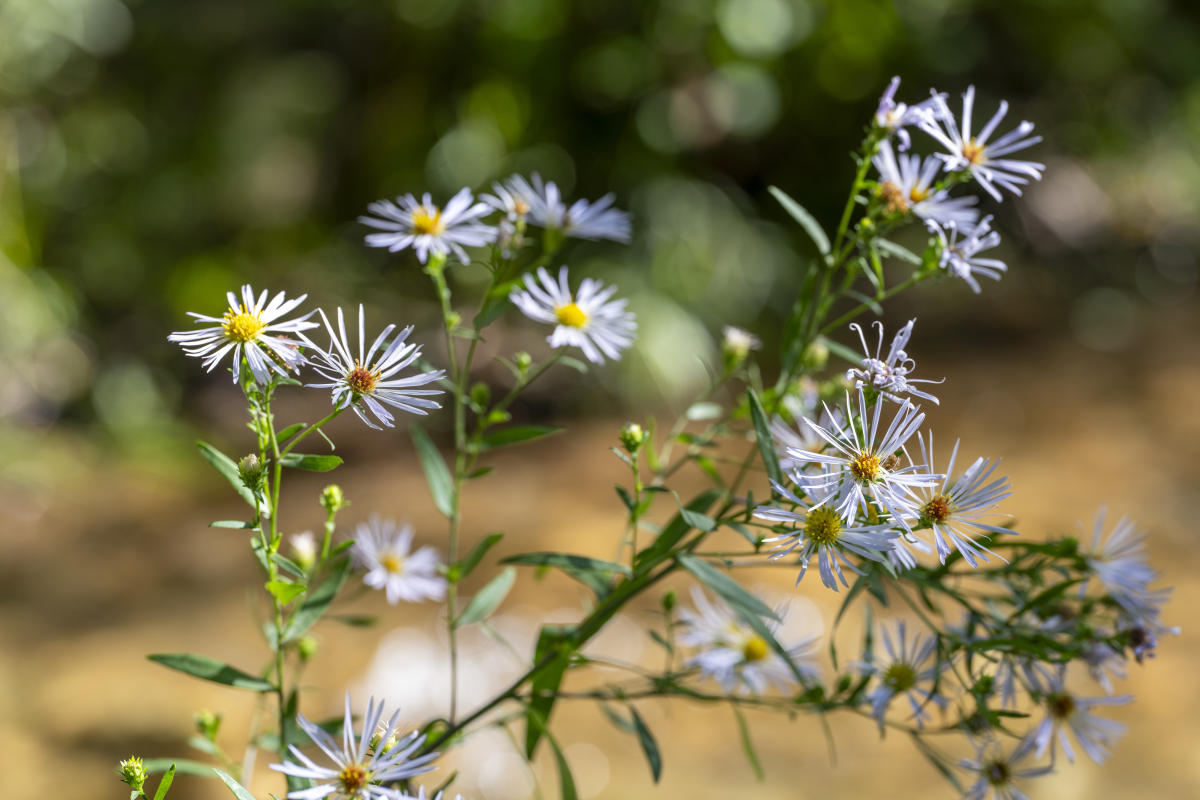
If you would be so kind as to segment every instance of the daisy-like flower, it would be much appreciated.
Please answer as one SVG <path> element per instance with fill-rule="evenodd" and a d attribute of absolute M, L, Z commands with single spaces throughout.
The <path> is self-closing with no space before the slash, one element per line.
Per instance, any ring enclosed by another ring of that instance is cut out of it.
<path fill-rule="evenodd" d="M 794 459 L 787 453 L 793 449 L 807 451 L 821 451 L 826 445 L 826 441 L 810 427 L 802 423 L 798 428 L 791 425 L 780 415 L 774 415 L 768 424 L 768 429 L 774 441 L 782 472 L 788 473 L 814 466 L 811 462 L 802 462 Z M 838 408 L 831 411 L 823 409 L 818 424 L 827 429 L 842 422 L 841 412 Z M 793 413 L 800 414 L 799 418 L 803 420 L 803 416 L 798 409 Z"/>
<path fill-rule="evenodd" d="M 872 161 L 879 173 L 878 191 L 889 212 L 906 214 L 911 213 L 923 219 L 967 227 L 975 225 L 980 213 L 973 207 L 979 201 L 973 196 L 951 198 L 947 189 L 935 189 L 935 180 L 942 169 L 942 162 L 934 157 L 921 158 L 915 155 L 901 155 L 897 158 L 889 141 L 880 142 L 878 152 Z"/>
<path fill-rule="evenodd" d="M 1131 614 L 1137 616 L 1156 615 L 1160 604 L 1154 601 L 1160 598 L 1148 585 L 1159 576 L 1146 559 L 1144 540 L 1146 534 L 1137 528 L 1134 522 L 1126 517 L 1120 519 L 1106 538 L 1104 534 L 1106 509 L 1102 507 L 1098 512 L 1094 525 L 1091 549 L 1086 558 L 1089 569 L 1114 599 Z"/>
<path fill-rule="evenodd" d="M 629 213 L 611 207 L 615 197 L 611 192 L 593 203 L 581 198 L 568 206 L 562 197 L 559 187 L 552 181 L 544 182 L 539 174 L 534 173 L 529 181 L 519 175 L 512 176 L 497 188 L 497 195 L 487 201 L 496 209 L 508 215 L 510 198 L 514 211 L 526 205 L 529 222 L 545 229 L 556 230 L 569 237 L 593 240 L 606 239 L 627 244 L 631 236 L 631 225 Z"/>
<path fill-rule="evenodd" d="M 1126 675 L 1126 660 L 1123 654 L 1102 641 L 1091 641 L 1083 652 L 1083 659 L 1087 666 L 1089 674 L 1101 687 L 1107 695 L 1111 695 L 1115 692 L 1112 678 L 1124 679 Z"/>
<path fill-rule="evenodd" d="M 857 409 L 862 431 L 854 424 L 855 414 L 847 391 L 845 411 L 846 426 L 836 424 L 828 428 L 817 425 L 806 417 L 803 421 L 833 448 L 832 452 L 824 453 L 788 448 L 787 455 L 800 463 L 819 463 L 825 470 L 817 474 L 793 472 L 793 481 L 807 493 L 819 492 L 823 497 L 822 502 L 831 501 L 846 524 L 851 524 L 858 512 L 869 515 L 868 500 L 874 500 L 891 516 L 893 523 L 910 530 L 909 520 L 918 516 L 912 490 L 924 486 L 935 486 L 943 476 L 930 474 L 918 465 L 902 466 L 898 453 L 905 453 L 905 444 L 923 423 L 925 415 L 907 400 L 901 404 L 885 430 L 881 425 L 882 400 L 875 400 L 873 411 L 869 416 L 863 389 L 859 387 Z"/>
<path fill-rule="evenodd" d="M 620 358 L 620 351 L 630 346 L 636 331 L 636 323 L 633 313 L 626 310 L 626 299 L 610 300 L 617 289 L 590 278 L 583 279 L 577 294 L 572 295 L 568 283 L 568 269 L 563 265 L 556 282 L 545 268 L 539 267 L 536 280 L 529 273 L 524 276 L 524 289 L 514 289 L 509 296 L 510 301 L 532 320 L 556 325 L 548 341 L 551 347 L 571 346 L 580 348 L 589 361 L 598 364 L 604 363 L 605 356 L 616 361 Z"/>
<path fill-rule="evenodd" d="M 462 188 L 442 209 L 434 204 L 430 194 L 426 193 L 419 202 L 412 193 L 397 197 L 395 202 L 386 199 L 371 203 L 367 210 L 376 216 L 359 216 L 359 222 L 383 232 L 368 234 L 364 239 L 369 246 L 386 248 L 392 253 L 411 247 L 421 263 L 426 263 L 430 252 L 444 258 L 452 251 L 462 264 L 470 263 L 464 247 L 483 247 L 496 240 L 496 230 L 491 226 L 478 222 L 480 218 L 492 212 L 488 204 L 474 201 L 470 189 Z"/>
<path fill-rule="evenodd" d="M 933 95 L 934 113 L 923 118 L 917 123 L 921 129 L 937 140 L 948 152 L 940 155 L 950 170 L 967 170 L 984 189 L 999 202 L 1003 198 L 997 186 L 1020 196 L 1020 186 L 1028 183 L 1030 179 L 1040 180 L 1045 167 L 1042 163 L 1001 158 L 1042 141 L 1042 136 L 1031 136 L 1034 125 L 1024 120 L 1014 129 L 990 142 L 990 138 L 1007 113 L 1008 103 L 1002 100 L 997 111 L 977 134 L 972 135 L 971 130 L 974 99 L 974 86 L 970 86 L 963 96 L 961 125 L 957 125 L 943 95 Z"/>
<path fill-rule="evenodd" d="M 1004 559 L 976 542 L 975 536 L 1016 534 L 1012 530 L 982 521 L 986 517 L 995 516 L 997 504 L 1012 495 L 1011 485 L 1006 477 L 991 478 L 1000 461 L 979 457 L 951 484 L 951 480 L 960 445 L 957 439 L 940 485 L 918 487 L 913 491 L 919 499 L 920 521 L 931 529 L 938 558 L 943 565 L 952 550 L 958 550 L 971 567 L 976 567 L 979 560 L 988 561 L 988 554 Z M 929 469 L 933 469 L 933 438 L 931 432 L 927 439 L 918 433 L 923 460 Z"/>
<path fill-rule="evenodd" d="M 881 636 L 887 656 L 873 651 L 865 656 L 867 660 L 855 664 L 863 674 L 873 676 L 878 680 L 877 686 L 865 697 L 872 707 L 871 714 L 877 721 L 882 733 L 885 715 L 892 701 L 902 695 L 907 700 L 917 727 L 921 728 L 929 716 L 928 706 L 932 703 L 941 706 L 947 701 L 933 690 L 941 666 L 936 656 L 936 638 L 919 632 L 909 640 L 904 620 L 898 620 L 895 640 L 886 627 L 881 627 Z"/>
<path fill-rule="evenodd" d="M 908 394 L 931 401 L 936 405 L 939 401 L 936 397 L 914 387 L 916 383 L 938 384 L 943 380 L 917 379 L 908 377 L 915 367 L 915 361 L 906 353 L 905 348 L 911 336 L 916 319 L 914 317 L 893 336 L 886 358 L 881 357 L 884 337 L 884 328 L 881 321 L 874 322 L 878 335 L 878 342 L 873 354 L 866 341 L 862 327 L 854 322 L 849 327 L 858 334 L 865 355 L 861 367 L 846 371 L 846 379 L 855 381 L 855 388 L 869 386 L 895 402 L 903 402 L 897 395 Z"/>
<path fill-rule="evenodd" d="M 847 557 L 847 552 L 875 561 L 883 561 L 896 534 L 889 525 L 847 526 L 837 512 L 825 505 L 810 506 L 781 484 L 771 483 L 776 492 L 797 509 L 793 511 L 774 505 L 760 505 L 754 511 L 755 518 L 791 525 L 793 530 L 764 540 L 776 543 L 771 559 L 783 557 L 798 549 L 801 562 L 801 570 L 796 583 L 803 579 L 811 559 L 816 554 L 822 584 L 838 592 L 838 581 L 848 587 L 842 568 L 842 564 L 856 574 L 863 574 Z"/>
<path fill-rule="evenodd" d="M 248 284 L 241 287 L 241 302 L 233 292 L 227 293 L 228 309 L 221 318 L 190 312 L 196 323 L 216 323 L 212 327 L 171 333 L 167 340 L 181 344 L 187 355 L 204 358 L 202 364 L 210 373 L 225 355 L 232 352 L 234 383 L 239 381 L 243 357 L 256 381 L 261 384 L 270 383 L 272 371 L 286 377 L 308 361 L 298 348 L 301 344 L 312 345 L 302 331 L 317 327 L 318 323 L 306 321 L 315 311 L 291 320 L 279 320 L 304 302 L 307 295 L 288 300 L 282 291 L 267 302 L 268 293 L 265 289 L 256 299 L 252 287 Z M 297 339 L 289 338 L 286 334 L 296 335 Z"/>
<path fill-rule="evenodd" d="M 402 737 L 398 736 L 398 710 L 382 728 L 384 735 L 378 735 L 384 704 L 371 698 L 364 718 L 361 736 L 356 736 L 350 704 L 350 697 L 346 695 L 342 746 L 324 730 L 300 714 L 296 715 L 298 724 L 334 765 L 321 767 L 294 745 L 288 747 L 293 759 L 281 764 L 271 764 L 270 768 L 290 776 L 316 781 L 315 786 L 290 792 L 286 797 L 301 800 L 318 800 L 325 797 L 334 800 L 399 800 L 406 795 L 399 790 L 380 785 L 407 779 L 434 769 L 429 764 L 438 757 L 437 753 L 415 756 L 425 738 L 414 731 Z"/>
<path fill-rule="evenodd" d="M 1006 653 L 1001 655 L 993 670 L 993 685 L 999 693 L 1001 705 L 1005 708 L 1016 708 L 1019 697 L 1019 692 L 1023 689 L 1031 695 L 1044 695 L 1056 677 L 1054 672 L 1043 663 L 1026 657 Z"/>
<path fill-rule="evenodd" d="M 422 372 L 402 378 L 394 377 L 420 357 L 422 347 L 405 342 L 413 329 L 411 325 L 403 329 L 388 344 L 388 338 L 398 326 L 390 323 L 367 348 L 364 308 L 359 305 L 357 357 L 353 357 L 342 310 L 338 308 L 338 328 L 336 332 L 322 310 L 321 315 L 331 339 L 329 352 L 316 350 L 313 365 L 315 370 L 330 382 L 307 384 L 312 388 L 327 388 L 332 390 L 332 403 L 339 408 L 352 408 L 362 421 L 372 428 L 382 429 L 365 414 L 369 410 L 382 426 L 393 427 L 395 418 L 384 405 L 425 416 L 428 409 L 441 408 L 440 404 L 427 397 L 443 393 L 441 389 L 418 389 L 443 377 L 444 370 Z"/>
<path fill-rule="evenodd" d="M 977 776 L 976 782 L 969 787 L 964 795 L 964 800 L 986 800 L 989 796 L 995 800 L 1029 800 L 1028 796 L 1018 789 L 1013 783 L 1014 779 L 1029 779 L 1049 774 L 1053 769 L 1053 765 L 1019 768 L 1018 765 L 1032 754 L 1033 748 L 1028 741 L 1019 742 L 1012 752 L 1005 757 L 1001 744 L 996 739 L 986 739 L 977 746 L 977 753 L 975 759 L 964 759 L 959 762 L 959 767 Z"/>
<path fill-rule="evenodd" d="M 479 198 L 492 209 L 501 213 L 509 221 L 514 223 L 529 216 L 537 200 L 544 192 L 540 177 L 536 173 L 534 177 L 543 191 L 536 191 L 527 179 L 521 175 L 513 175 L 501 182 L 492 183 L 493 194 L 484 194 Z"/>
<path fill-rule="evenodd" d="M 1041 698 L 1047 714 L 1027 736 L 1027 740 L 1036 746 L 1036 755 L 1040 758 L 1049 750 L 1053 759 L 1056 739 L 1068 761 L 1074 763 L 1075 753 L 1067 733 L 1068 729 L 1087 755 L 1098 764 L 1104 763 L 1109 753 L 1109 748 L 1123 735 L 1126 725 L 1094 715 L 1091 710 L 1099 706 L 1123 705 L 1132 701 L 1133 697 L 1128 695 L 1086 698 L 1066 691 L 1061 672 L 1050 684 Z"/>
<path fill-rule="evenodd" d="M 876 125 L 895 135 L 899 142 L 901 152 L 907 151 L 912 143 L 906 127 L 918 124 L 939 110 L 933 98 L 911 105 L 895 102 L 895 95 L 900 83 L 900 77 L 895 75 L 889 83 L 879 101 L 874 119 Z"/>
<path fill-rule="evenodd" d="M 372 516 L 368 522 L 357 525 L 352 553 L 359 565 L 366 570 L 363 580 L 368 587 L 385 590 L 387 601 L 391 604 L 429 600 L 442 601 L 447 589 L 447 580 L 438 573 L 440 561 L 435 547 L 425 546 L 412 553 L 413 528 L 409 525 L 397 526 L 396 522 Z"/>
<path fill-rule="evenodd" d="M 703 591 L 693 586 L 692 597 L 696 611 L 681 607 L 680 616 L 686 627 L 678 640 L 685 646 L 700 648 L 700 652 L 688 662 L 699 668 L 702 673 L 715 679 L 726 692 L 737 691 L 761 694 L 775 685 L 786 691 L 795 684 L 795 676 L 785 660 L 771 648 L 768 642 L 743 622 L 724 601 L 711 602 Z M 819 679 L 819 670 L 814 661 L 818 636 L 803 639 L 787 649 L 790 660 L 805 677 L 814 680 Z M 763 620 L 774 637 L 787 611 L 785 604 L 772 609 L 780 620 Z"/>
<path fill-rule="evenodd" d="M 953 225 L 943 227 L 933 220 L 927 220 L 926 228 L 938 238 L 940 246 L 939 266 L 968 284 L 974 293 L 980 294 L 981 287 L 975 276 L 981 276 L 998 281 L 1007 269 L 1005 263 L 997 259 L 978 257 L 977 253 L 994 248 L 1000 244 L 1001 238 L 990 226 L 992 216 L 986 216 L 973 228 L 963 228 Z"/>

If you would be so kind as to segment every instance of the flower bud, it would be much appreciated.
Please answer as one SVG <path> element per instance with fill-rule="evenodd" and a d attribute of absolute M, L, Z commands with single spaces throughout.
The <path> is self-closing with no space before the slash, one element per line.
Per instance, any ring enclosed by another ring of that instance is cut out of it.
<path fill-rule="evenodd" d="M 514 362 L 519 372 L 523 374 L 529 369 L 532 364 L 532 358 L 529 353 L 522 351 L 515 354 L 514 358 Z"/>
<path fill-rule="evenodd" d="M 491 396 L 490 387 L 485 383 L 481 382 L 477 382 L 471 387 L 470 394 L 471 401 L 479 410 L 484 410 L 490 402 Z"/>
<path fill-rule="evenodd" d="M 665 612 L 669 613 L 677 606 L 677 596 L 674 590 L 669 590 L 662 596 L 662 606 Z"/>
<path fill-rule="evenodd" d="M 622 445 L 630 454 L 635 454 L 643 445 L 648 440 L 648 435 L 644 429 L 639 424 L 630 422 L 625 425 L 621 430 L 619 434 L 619 438 Z"/>
<path fill-rule="evenodd" d="M 819 343 L 813 343 L 808 346 L 803 354 L 802 363 L 806 370 L 811 372 L 815 372 L 823 369 L 828 361 L 829 355 L 829 350 L 826 345 Z"/>
<path fill-rule="evenodd" d="M 142 792 L 145 782 L 148 778 L 148 774 L 145 769 L 141 758 L 136 756 L 131 757 L 119 763 L 119 770 L 122 781 L 126 783 L 136 792 Z"/>
<path fill-rule="evenodd" d="M 265 471 L 264 465 L 260 461 L 256 454 L 249 454 L 242 458 L 238 463 L 238 471 L 244 485 L 253 492 L 260 488 Z"/>
<path fill-rule="evenodd" d="M 194 713 L 193 718 L 194 727 L 197 732 L 210 741 L 215 741 L 221 724 L 221 715 L 214 712 L 208 709 L 203 709 Z"/>
<path fill-rule="evenodd" d="M 321 494 L 320 503 L 323 508 L 330 514 L 335 514 L 348 504 L 344 497 L 342 489 L 337 484 L 332 484 L 325 487 Z"/>
<path fill-rule="evenodd" d="M 308 661 L 317 653 L 318 647 L 318 641 L 313 635 L 305 635 L 298 640 L 296 644 L 297 651 L 302 661 Z"/>
<path fill-rule="evenodd" d="M 749 332 L 733 326 L 725 326 L 723 331 L 722 348 L 722 357 L 726 372 L 732 372 L 744 364 L 751 351 L 758 350 L 761 346 L 761 341 Z"/>

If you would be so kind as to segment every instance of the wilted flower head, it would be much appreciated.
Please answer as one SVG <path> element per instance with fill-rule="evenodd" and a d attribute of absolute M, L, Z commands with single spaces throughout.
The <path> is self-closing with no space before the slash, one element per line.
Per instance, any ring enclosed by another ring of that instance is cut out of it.
<path fill-rule="evenodd" d="M 877 320 L 874 324 L 878 334 L 878 342 L 873 354 L 866 341 L 862 327 L 854 322 L 849 327 L 858 334 L 865 355 L 861 367 L 846 371 L 846 379 L 855 381 L 856 389 L 867 385 L 895 402 L 903 402 L 898 395 L 909 394 L 938 403 L 937 398 L 912 386 L 917 383 L 942 383 L 929 379 L 917 379 L 908 377 L 915 367 L 915 361 L 904 351 L 916 321 L 914 317 L 893 336 L 886 358 L 883 357 L 882 348 L 884 337 L 883 323 Z"/>
<path fill-rule="evenodd" d="M 302 331 L 316 327 L 318 323 L 306 321 L 315 311 L 288 321 L 277 321 L 305 301 L 307 295 L 288 300 L 282 291 L 267 302 L 268 293 L 265 289 L 256 299 L 250 284 L 241 287 L 241 300 L 231 292 L 227 293 L 228 309 L 221 318 L 188 311 L 197 323 L 216 323 L 212 326 L 192 331 L 173 332 L 167 340 L 181 344 L 187 355 L 203 358 L 202 364 L 209 372 L 228 354 L 232 353 L 233 381 L 239 382 L 243 357 L 257 382 L 264 385 L 270 382 L 272 372 L 285 376 L 298 370 L 307 360 L 299 349 L 300 345 L 312 345 Z M 285 334 L 295 334 L 297 339 L 288 338 Z"/>
<path fill-rule="evenodd" d="M 1005 263 L 997 259 L 977 257 L 977 253 L 997 247 L 1001 240 L 999 234 L 990 228 L 992 216 L 986 216 L 974 227 L 960 229 L 957 225 L 949 224 L 944 227 L 932 220 L 927 221 L 926 228 L 937 237 L 940 246 L 939 266 L 967 283 L 975 294 L 981 293 L 981 287 L 976 278 L 977 274 L 997 281 L 1007 269 Z"/>
<path fill-rule="evenodd" d="M 755 336 L 749 332 L 737 327 L 728 325 L 723 328 L 722 347 L 722 355 L 726 370 L 734 370 L 743 364 L 751 352 L 760 349 L 762 342 Z"/>
<path fill-rule="evenodd" d="M 360 216 L 358 221 L 383 232 L 368 234 L 364 239 L 369 246 L 387 248 L 391 253 L 412 247 L 421 263 L 426 263 L 429 253 L 444 257 L 453 252 L 462 264 L 470 263 L 464 247 L 484 247 L 496 239 L 495 228 L 477 221 L 491 211 L 486 203 L 475 203 L 470 189 L 462 188 L 442 209 L 434 204 L 430 194 L 426 193 L 419 202 L 412 193 L 397 197 L 395 202 L 386 199 L 371 203 L 367 208 L 374 216 Z"/>
<path fill-rule="evenodd" d="M 573 346 L 581 349 L 590 362 L 601 364 L 607 358 L 620 359 L 620 351 L 630 346 L 637 326 L 633 313 L 626 311 L 626 299 L 610 300 L 617 289 L 590 278 L 583 279 L 577 294 L 573 295 L 569 288 L 567 267 L 563 266 L 556 282 L 545 268 L 539 267 L 536 280 L 528 273 L 523 277 L 524 289 L 514 289 L 508 298 L 529 318 L 556 326 L 548 341 L 551 347 Z"/>

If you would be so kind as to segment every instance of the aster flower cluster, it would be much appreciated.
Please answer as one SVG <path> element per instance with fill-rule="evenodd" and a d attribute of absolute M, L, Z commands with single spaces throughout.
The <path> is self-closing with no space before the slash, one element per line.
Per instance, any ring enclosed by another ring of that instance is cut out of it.
<path fill-rule="evenodd" d="M 1005 191 L 1020 196 L 1023 186 L 1042 177 L 1045 168 L 1042 163 L 1010 158 L 1012 154 L 1037 144 L 1042 138 L 1033 134 L 1033 124 L 1025 120 L 1003 134 L 996 135 L 1009 110 L 1005 100 L 978 131 L 972 131 L 975 112 L 975 88 L 971 85 L 963 95 L 960 114 L 956 116 L 943 93 L 932 90 L 929 99 L 910 105 L 895 101 L 900 79 L 894 78 L 881 98 L 875 117 L 870 159 L 876 170 L 873 205 L 886 225 L 891 226 L 913 217 L 921 221 L 935 239 L 937 264 L 942 270 L 964 281 L 976 293 L 982 291 L 978 277 L 998 280 L 1008 267 L 1000 260 L 979 255 L 1000 245 L 1000 235 L 991 228 L 991 215 L 981 217 L 976 196 L 968 195 L 951 196 L 951 189 L 965 183 L 975 183 L 996 202 L 1002 202 Z M 923 157 L 912 152 L 911 128 L 928 135 L 941 150 Z"/>

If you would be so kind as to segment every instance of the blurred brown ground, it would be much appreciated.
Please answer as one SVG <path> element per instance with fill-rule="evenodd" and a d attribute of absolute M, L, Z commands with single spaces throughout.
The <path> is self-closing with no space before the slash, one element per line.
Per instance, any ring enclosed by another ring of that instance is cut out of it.
<path fill-rule="evenodd" d="M 226 714 L 222 740 L 235 754 L 253 708 L 251 695 L 187 679 L 144 660 L 147 652 L 195 651 L 253 669 L 266 654 L 250 616 L 257 578 L 238 532 L 205 528 L 207 521 L 241 514 L 211 475 L 133 464 L 111 469 L 93 444 L 65 441 L 62 433 L 23 445 L 42 449 L 38 468 L 53 474 L 57 488 L 36 490 L 0 485 L 0 520 L 6 553 L 0 577 L 0 757 L 7 797 L 124 797 L 112 767 L 126 755 L 199 757 L 185 746 L 194 710 L 207 706 Z M 1130 725 L 1127 735 L 1103 768 L 1085 761 L 1026 787 L 1034 798 L 1179 798 L 1200 796 L 1200 687 L 1193 668 L 1200 656 L 1191 615 L 1200 600 L 1200 560 L 1194 510 L 1200 497 L 1195 465 L 1200 461 L 1200 326 L 1189 306 L 1166 307 L 1146 324 L 1147 347 L 1136 355 L 1101 355 L 1067 342 L 1009 347 L 967 359 L 920 359 L 921 376 L 948 376 L 932 418 L 944 457 L 956 431 L 966 453 L 1001 456 L 1017 493 L 1006 505 L 1025 536 L 1078 532 L 1104 504 L 1112 520 L 1127 513 L 1149 531 L 1150 556 L 1176 590 L 1164 618 L 1184 633 L 1161 641 L 1158 659 L 1131 669 L 1118 691 L 1135 693 L 1137 702 L 1105 714 Z M 729 709 L 677 702 L 640 705 L 664 752 L 663 782 L 654 788 L 635 739 L 614 729 L 595 708 L 563 702 L 553 722 L 585 797 L 935 798 L 955 795 L 901 736 L 880 742 L 868 720 L 841 715 L 830 719 L 839 757 L 833 765 L 817 720 L 748 714 L 768 779 L 759 785 L 741 753 Z M 623 467 L 606 452 L 621 418 L 576 427 L 563 436 L 497 457 L 497 473 L 470 487 L 465 519 L 467 544 L 494 529 L 508 532 L 497 553 L 553 548 L 611 558 L 623 519 L 609 486 L 624 479 Z M 306 706 L 315 718 L 338 713 L 343 690 L 353 688 L 356 700 L 419 667 L 442 683 L 428 649 L 440 634 L 432 606 L 389 608 L 373 594 L 359 597 L 348 607 L 383 617 L 377 628 L 352 629 L 326 623 L 319 628 L 321 649 L 306 677 Z M 403 432 L 387 432 L 364 440 L 349 418 L 333 434 L 367 444 L 334 475 L 353 502 L 344 522 L 363 520 L 371 510 L 415 522 L 421 539 L 443 548 L 443 522 L 433 511 Z M 525 571 L 498 619 L 521 641 L 539 615 L 567 619 L 580 598 L 575 586 L 556 576 L 537 582 Z M 478 799 L 522 797 L 527 777 L 490 745 L 464 755 L 464 772 L 482 775 L 483 790 L 464 785 Z M 793 590 L 791 570 L 759 569 L 740 575 L 744 583 L 812 599 L 827 625 L 839 600 L 811 578 Z M 288 531 L 320 524 L 315 498 L 325 476 L 300 476 L 289 487 Z M 636 624 L 650 621 L 651 597 L 602 648 L 637 657 Z M 474 644 L 467 672 L 495 675 L 507 661 L 498 645 Z M 228 797 L 216 783 L 183 777 L 170 796 L 176 800 Z M 545 797 L 557 797 L 553 766 L 543 752 L 535 768 Z M 262 754 L 254 788 L 260 797 L 282 785 L 262 768 L 270 759 Z M 396 662 L 370 667 L 376 646 L 387 638 Z"/>

